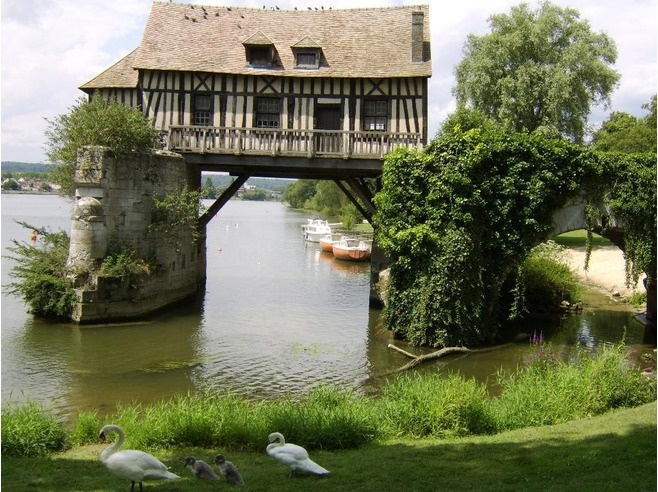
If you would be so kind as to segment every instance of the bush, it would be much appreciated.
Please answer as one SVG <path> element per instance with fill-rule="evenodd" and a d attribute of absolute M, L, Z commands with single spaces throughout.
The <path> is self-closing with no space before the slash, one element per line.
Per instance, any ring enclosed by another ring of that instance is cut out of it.
<path fill-rule="evenodd" d="M 24 456 L 29 457 L 46 456 L 53 452 L 65 450 L 68 446 L 67 434 L 64 427 L 55 416 L 50 413 L 40 404 L 31 401 L 21 406 L 12 402 L 2 407 L 2 428 L 1 432 L 2 442 L 2 454 L 12 456 Z"/>
<path fill-rule="evenodd" d="M 9 293 L 23 298 L 33 314 L 49 318 L 70 320 L 77 298 L 71 282 L 66 276 L 66 264 L 69 246 L 69 236 L 63 231 L 51 232 L 20 223 L 31 230 L 37 230 L 41 239 L 39 246 L 34 246 L 12 239 L 13 246 L 6 249 L 16 256 L 7 256 L 16 262 L 9 273 L 10 277 L 19 280 L 6 286 Z"/>
<path fill-rule="evenodd" d="M 581 288 L 577 277 L 565 259 L 565 248 L 551 240 L 532 249 L 522 268 L 523 270 L 525 310 L 529 312 L 546 311 L 552 311 L 559 307 L 562 301 L 573 303 L 580 301 L 581 297 Z"/>
<path fill-rule="evenodd" d="M 147 152 L 157 147 L 160 137 L 159 133 L 144 116 L 138 108 L 131 108 L 114 101 L 105 101 L 99 94 L 95 94 L 89 102 L 81 96 L 70 109 L 70 113 L 57 116 L 54 120 L 47 120 L 48 127 L 45 133 L 47 139 L 46 154 L 53 166 L 51 170 L 51 179 L 61 187 L 60 193 L 67 196 L 72 196 L 75 190 L 74 179 L 78 150 L 84 146 L 100 146 L 107 147 L 118 156 L 133 152 Z"/>
<path fill-rule="evenodd" d="M 135 251 L 130 248 L 121 252 L 107 255 L 103 260 L 99 269 L 99 274 L 112 277 L 127 278 L 138 277 L 142 275 L 146 275 L 150 274 L 152 270 L 152 266 L 144 260 L 137 257 Z"/>

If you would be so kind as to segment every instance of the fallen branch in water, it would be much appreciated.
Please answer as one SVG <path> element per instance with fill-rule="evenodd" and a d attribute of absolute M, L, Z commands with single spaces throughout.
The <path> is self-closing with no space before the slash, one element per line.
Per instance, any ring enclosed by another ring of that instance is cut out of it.
<path fill-rule="evenodd" d="M 429 360 L 437 359 L 446 355 L 457 353 L 471 352 L 472 350 L 465 347 L 446 347 L 432 353 L 416 356 L 399 348 L 392 344 L 388 344 L 388 347 L 398 351 L 408 357 L 412 358 L 413 360 L 405 365 L 397 369 L 395 372 L 401 372 L 409 369 Z"/>

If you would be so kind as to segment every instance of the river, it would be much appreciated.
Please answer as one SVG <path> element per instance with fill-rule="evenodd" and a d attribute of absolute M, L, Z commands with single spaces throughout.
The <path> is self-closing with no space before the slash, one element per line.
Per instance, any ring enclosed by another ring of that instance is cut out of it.
<path fill-rule="evenodd" d="M 47 322 L 29 315 L 23 301 L 5 293 L 13 260 L 2 256 L 2 402 L 36 400 L 66 416 L 80 410 L 113 411 L 117 402 L 149 402 L 177 394 L 211 389 L 228 390 L 254 398 L 298 395 L 319 384 L 374 393 L 386 374 L 409 360 L 386 346 L 392 339 L 382 327 L 381 310 L 369 308 L 369 264 L 342 262 L 319 250 L 318 244 L 304 242 L 299 226 L 310 216 L 275 202 L 230 201 L 210 223 L 207 232 L 207 282 L 202 297 L 140 322 L 87 326 Z M 656 342 L 648 339 L 643 328 L 627 307 L 590 292 L 584 314 L 545 322 L 528 322 L 524 332 L 541 331 L 547 340 L 564 347 L 580 346 L 593 347 L 601 343 L 624 341 L 639 356 L 652 353 Z M 14 221 L 68 231 L 72 203 L 54 195 L 2 194 L 2 255 L 13 239 L 28 242 L 30 232 Z M 500 350 L 450 357 L 425 366 L 420 371 L 456 371 L 484 382 L 492 379 L 499 368 L 514 369 L 530 353 L 528 342 L 510 343 Z M 430 349 L 403 347 L 416 354 L 427 353 Z"/>

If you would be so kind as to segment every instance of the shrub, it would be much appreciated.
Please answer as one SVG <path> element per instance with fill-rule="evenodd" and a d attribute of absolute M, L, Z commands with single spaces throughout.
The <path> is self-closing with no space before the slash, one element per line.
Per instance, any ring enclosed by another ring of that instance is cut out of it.
<path fill-rule="evenodd" d="M 64 231 L 51 232 L 21 223 L 25 227 L 31 230 L 37 230 L 41 239 L 39 246 L 34 246 L 12 239 L 13 246 L 6 249 L 15 255 L 7 257 L 16 262 L 8 275 L 12 278 L 19 280 L 6 286 L 7 292 L 23 298 L 33 314 L 56 319 L 70 319 L 74 307 L 77 301 L 76 295 L 71 282 L 66 276 L 66 263 L 68 255 L 69 237 Z"/>
<path fill-rule="evenodd" d="M 1 432 L 2 442 L 2 454 L 12 456 L 24 456 L 29 457 L 46 456 L 53 452 L 65 450 L 68 446 L 68 442 L 66 430 L 56 417 L 49 412 L 41 405 L 35 402 L 28 402 L 21 405 L 11 402 L 2 407 L 2 428 Z"/>
<path fill-rule="evenodd" d="M 414 376 L 402 375 L 384 385 L 380 402 L 380 415 L 389 431 L 396 435 L 410 435 L 415 437 L 436 436 L 461 436 L 471 434 L 491 433 L 494 428 L 492 417 L 488 409 L 489 400 L 484 385 L 478 383 L 473 379 L 467 380 L 458 375 L 441 376 L 437 374 Z"/>
<path fill-rule="evenodd" d="M 581 298 L 581 289 L 577 277 L 565 259 L 565 248 L 551 240 L 532 249 L 522 267 L 523 271 L 525 310 L 531 312 L 550 310 L 556 309 L 563 300 L 572 303 L 578 302 Z"/>
<path fill-rule="evenodd" d="M 68 114 L 59 115 L 53 120 L 47 120 L 48 127 L 45 133 L 47 139 L 46 154 L 53 166 L 51 170 L 51 179 L 61 187 L 60 193 L 71 197 L 75 191 L 74 178 L 78 151 L 81 147 L 90 145 L 107 147 L 118 156 L 133 152 L 148 152 L 157 146 L 160 137 L 159 133 L 144 116 L 139 109 L 125 106 L 115 101 L 105 101 L 99 94 L 95 94 L 89 102 L 83 96 L 78 99 Z"/>
<path fill-rule="evenodd" d="M 127 249 L 120 252 L 107 255 L 103 260 L 99 269 L 99 274 L 114 277 L 127 278 L 137 277 L 150 274 L 152 270 L 152 266 L 146 261 L 137 257 L 134 249 Z"/>

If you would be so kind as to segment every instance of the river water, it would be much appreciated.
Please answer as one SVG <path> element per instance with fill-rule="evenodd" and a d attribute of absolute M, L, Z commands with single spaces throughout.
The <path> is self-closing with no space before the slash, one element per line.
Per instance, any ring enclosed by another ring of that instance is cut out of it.
<path fill-rule="evenodd" d="M 389 373 L 409 360 L 387 347 L 392 339 L 382 327 L 381 310 L 369 308 L 369 264 L 342 262 L 319 250 L 319 245 L 303 241 L 300 226 L 309 216 L 274 202 L 230 201 L 209 224 L 207 234 L 208 259 L 205 292 L 199 299 L 136 323 L 84 326 L 48 322 L 32 317 L 21 300 L 5 293 L 13 260 L 2 257 L 2 402 L 36 400 L 66 416 L 80 410 L 112 411 L 117 402 L 149 402 L 177 394 L 207 389 L 228 390 L 254 398 L 301 394 L 319 384 L 373 393 Z M 627 307 L 591 292 L 586 300 L 589 307 L 582 314 L 548 322 L 532 321 L 521 328 L 527 333 L 540 332 L 555 345 L 593 347 L 601 343 L 624 340 L 642 362 L 642 354 L 652 354 L 655 342 Z M 13 238 L 28 243 L 30 232 L 14 221 L 68 231 L 72 203 L 54 195 L 2 194 L 2 249 L 5 256 Z M 514 369 L 530 352 L 529 342 L 510 343 L 498 350 L 447 358 L 421 367 L 420 371 L 457 371 L 482 381 L 491 380 L 499 368 Z M 417 355 L 431 351 L 394 342 Z"/>

